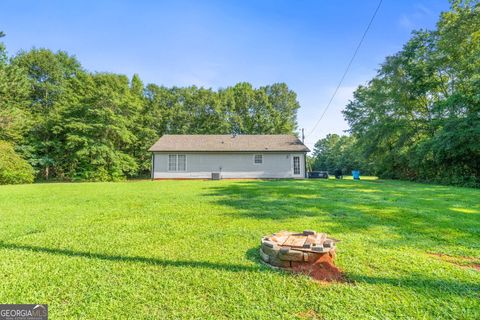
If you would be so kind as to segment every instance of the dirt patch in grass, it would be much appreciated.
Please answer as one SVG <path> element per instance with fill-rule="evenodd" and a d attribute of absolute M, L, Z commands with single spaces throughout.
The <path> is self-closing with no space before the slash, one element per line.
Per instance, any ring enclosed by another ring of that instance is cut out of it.
<path fill-rule="evenodd" d="M 318 313 L 311 309 L 306 311 L 300 312 L 297 315 L 297 317 L 301 319 L 318 320 L 323 319 Z"/>
<path fill-rule="evenodd" d="M 455 256 L 439 253 L 428 253 L 429 255 L 438 259 L 455 265 L 461 268 L 465 268 L 474 269 L 478 271 L 480 271 L 480 260 L 473 257 Z"/>
<path fill-rule="evenodd" d="M 340 269 L 331 263 L 327 261 L 318 261 L 312 264 L 292 264 L 292 271 L 296 273 L 302 273 L 308 275 L 318 282 L 326 284 L 334 282 L 347 282 L 343 274 Z"/>

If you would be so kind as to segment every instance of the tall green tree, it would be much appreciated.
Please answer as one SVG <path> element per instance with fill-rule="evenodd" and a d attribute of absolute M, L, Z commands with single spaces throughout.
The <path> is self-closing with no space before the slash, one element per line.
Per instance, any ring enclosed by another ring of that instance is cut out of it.
<path fill-rule="evenodd" d="M 360 170 L 364 174 L 371 174 L 371 166 L 366 159 L 362 156 L 355 137 L 351 136 L 332 134 L 328 134 L 325 138 L 318 140 L 314 147 L 311 164 L 313 170 L 320 171 L 327 171 L 332 174 L 339 169 L 345 174 L 349 174 L 353 170 Z"/>
<path fill-rule="evenodd" d="M 62 142 L 56 138 L 62 123 L 61 113 L 70 100 L 66 93 L 69 82 L 75 79 L 78 73 L 83 71 L 80 64 L 75 58 L 62 51 L 54 53 L 46 49 L 33 49 L 27 52 L 20 52 L 12 61 L 13 66 L 23 69 L 27 74 L 31 89 L 29 99 L 29 109 L 31 116 L 31 124 L 26 143 L 28 147 L 25 152 L 29 160 L 40 172 L 46 180 L 50 177 L 61 163 L 56 160 L 64 153 Z"/>
<path fill-rule="evenodd" d="M 364 158 L 373 160 L 378 175 L 386 177 L 411 179 L 471 185 L 477 185 L 480 181 L 480 133 L 479 81 L 480 67 L 480 5 L 478 1 L 453 1 L 451 11 L 442 14 L 435 30 L 429 31 L 416 31 L 400 52 L 386 59 L 375 78 L 370 81 L 368 85 L 359 87 L 354 94 L 354 99 L 345 107 L 344 114 L 351 127 L 351 133 L 356 137 Z"/>
<path fill-rule="evenodd" d="M 138 119 L 139 106 L 132 102 L 131 89 L 127 76 L 99 73 L 101 74 L 84 74 L 76 89 L 83 92 L 77 104 L 64 109 L 62 116 L 64 123 L 62 128 L 66 143 L 65 148 L 68 166 L 65 171 L 68 177 L 76 179 L 99 181 L 123 179 L 127 176 L 133 175 L 137 172 L 138 164 L 129 152 L 136 141 L 136 138 L 132 130 L 133 122 Z"/>
<path fill-rule="evenodd" d="M 168 88 L 151 84 L 145 86 L 137 74 L 130 79 L 123 75 L 104 73 L 91 73 L 85 70 L 75 58 L 62 51 L 54 52 L 47 49 L 35 49 L 24 51 L 9 59 L 2 45 L 0 49 L 0 139 L 10 142 L 20 154 L 24 156 L 35 169 L 40 179 L 77 180 L 115 180 L 147 174 L 150 168 L 150 155 L 147 150 L 159 136 L 166 134 L 227 134 L 292 133 L 296 127 L 296 114 L 299 107 L 295 93 L 284 84 L 255 88 L 246 82 L 216 91 L 211 89 L 193 86 Z"/>
<path fill-rule="evenodd" d="M 272 107 L 268 108 L 270 112 L 267 117 L 270 123 L 271 133 L 277 134 L 294 132 L 297 128 L 297 113 L 300 108 L 296 93 L 288 88 L 288 86 L 284 83 L 277 83 L 259 88 L 266 93 L 268 104 Z"/>
<path fill-rule="evenodd" d="M 162 119 L 157 119 L 153 116 L 149 107 L 146 95 L 146 89 L 139 76 L 136 73 L 132 78 L 130 84 L 129 103 L 133 108 L 132 117 L 129 119 L 128 126 L 134 137 L 127 151 L 127 153 L 133 157 L 137 163 L 138 169 L 137 173 L 140 175 L 145 175 L 149 172 L 151 164 L 151 155 L 148 151 L 148 146 L 152 145 L 158 138 L 154 125 Z"/>
<path fill-rule="evenodd" d="M 6 50 L 2 43 L 0 43 L 0 140 L 4 140 L 12 143 L 18 145 L 22 143 L 26 133 L 31 123 L 28 109 L 30 89 L 27 76 L 23 69 L 11 64 L 7 56 Z"/>

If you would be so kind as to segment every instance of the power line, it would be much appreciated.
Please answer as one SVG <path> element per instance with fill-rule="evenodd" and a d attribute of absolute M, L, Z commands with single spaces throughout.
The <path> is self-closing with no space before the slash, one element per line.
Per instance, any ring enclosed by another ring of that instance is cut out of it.
<path fill-rule="evenodd" d="M 346 76 L 359 50 L 372 24 L 379 10 L 383 0 L 380 0 L 367 26 L 355 50 L 353 55 L 350 60 L 338 84 L 324 110 L 319 119 L 315 124 L 311 131 L 305 136 L 309 137 L 315 130 L 323 118 L 331 104 L 336 95 Z"/>

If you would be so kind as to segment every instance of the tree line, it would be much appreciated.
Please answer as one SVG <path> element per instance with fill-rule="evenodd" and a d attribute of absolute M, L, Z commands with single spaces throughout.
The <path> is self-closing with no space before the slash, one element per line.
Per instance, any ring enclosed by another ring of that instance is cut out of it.
<path fill-rule="evenodd" d="M 276 134 L 293 133 L 297 127 L 297 112 L 299 105 L 295 93 L 282 82 L 257 88 L 248 83 L 239 83 L 233 86 L 216 90 L 195 86 L 170 88 L 153 84 L 144 85 L 139 76 L 135 75 L 130 79 L 125 75 L 110 73 L 93 73 L 84 69 L 76 58 L 62 51 L 54 52 L 47 49 L 31 49 L 9 57 L 4 46 L 0 44 L 0 153 L 5 154 L 4 159 L 15 159 L 15 165 L 10 161 L 0 161 L 0 183 L 32 182 L 33 178 L 41 179 L 106 181 L 146 175 L 150 168 L 150 154 L 146 151 L 163 134 Z M 20 170 L 22 174 L 13 174 Z"/>
<path fill-rule="evenodd" d="M 84 69 L 76 58 L 62 51 L 54 52 L 47 49 L 31 49 L 9 57 L 4 46 L 0 42 L 0 183 L 30 182 L 34 179 L 83 180 L 115 180 L 146 175 L 150 167 L 150 156 L 146 149 L 162 134 L 269 134 L 292 133 L 296 130 L 299 105 L 295 93 L 282 83 L 255 88 L 250 83 L 239 83 L 233 86 L 216 90 L 199 87 L 169 87 L 143 83 L 137 74 L 130 79 L 125 75 L 109 73 L 93 73 Z M 374 78 L 366 84 L 358 87 L 343 113 L 350 127 L 349 136 L 329 135 L 316 143 L 310 163 L 312 169 L 330 171 L 359 169 L 365 174 L 374 174 L 384 178 L 405 179 L 480 187 L 480 1 L 454 0 L 449 11 L 442 13 L 435 29 L 415 31 L 410 39 L 399 52 L 385 59 Z"/>
<path fill-rule="evenodd" d="M 442 13 L 435 29 L 415 31 L 400 52 L 386 58 L 380 67 L 376 76 L 366 85 L 358 87 L 352 99 L 343 111 L 345 118 L 349 124 L 351 137 L 329 136 L 316 144 L 313 162 L 317 169 L 351 165 L 341 163 L 353 155 L 357 162 L 354 166 L 382 177 L 472 186 L 480 186 L 480 5 L 478 1 L 453 1 L 449 11 Z M 331 158 L 331 152 L 336 154 L 337 160 Z"/>
<path fill-rule="evenodd" d="M 328 134 L 325 138 L 318 140 L 314 147 L 312 155 L 308 161 L 308 166 L 310 170 L 319 171 L 326 171 L 333 175 L 337 170 L 341 170 L 344 175 L 350 175 L 353 170 L 361 170 L 361 174 L 366 175 L 373 175 L 377 173 L 372 169 L 372 164 L 367 162 L 357 141 L 353 135 L 348 135 Z"/>

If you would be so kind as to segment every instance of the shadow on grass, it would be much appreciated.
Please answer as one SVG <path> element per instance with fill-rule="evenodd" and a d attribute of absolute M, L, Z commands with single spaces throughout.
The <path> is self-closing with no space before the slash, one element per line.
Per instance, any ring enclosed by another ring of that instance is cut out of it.
<path fill-rule="evenodd" d="M 137 256 L 110 255 L 101 253 L 95 253 L 79 251 L 75 251 L 67 249 L 60 249 L 7 243 L 0 242 L 0 249 L 18 250 L 27 251 L 38 253 L 44 253 L 56 255 L 60 255 L 70 257 L 77 257 L 117 262 L 127 262 L 148 264 L 157 266 L 188 267 L 221 270 L 232 272 L 256 272 L 268 270 L 269 269 L 258 266 L 250 266 L 202 261 L 174 260 L 169 260 Z"/>
<path fill-rule="evenodd" d="M 474 200 L 479 196 L 478 190 L 462 188 L 453 188 L 394 181 L 362 181 L 302 180 L 298 181 L 288 180 L 276 180 L 272 181 L 240 181 L 233 184 L 221 184 L 207 190 L 207 196 L 211 196 L 217 204 L 235 209 L 226 213 L 230 217 L 277 221 L 300 218 L 314 217 L 317 223 L 328 225 L 328 232 L 333 233 L 364 232 L 369 229 L 378 227 L 385 228 L 398 236 L 390 245 L 421 245 L 425 242 L 425 248 L 431 249 L 432 244 L 437 245 L 447 244 L 472 246 L 476 243 L 480 243 L 480 214 L 464 214 L 454 207 L 461 207 L 467 212 L 475 212 L 480 209 L 480 205 Z M 389 240 L 379 238 L 378 242 L 386 245 Z"/>
<path fill-rule="evenodd" d="M 197 268 L 218 270 L 232 272 L 277 272 L 281 273 L 284 271 L 271 269 L 260 262 L 259 251 L 259 247 L 248 249 L 245 255 L 247 259 L 256 263 L 256 266 L 250 266 L 202 261 L 169 260 L 153 258 L 134 256 L 111 255 L 105 254 L 42 247 L 7 243 L 0 242 L 0 249 L 17 250 L 27 251 L 37 253 L 44 253 L 72 257 L 79 257 L 83 258 L 117 262 L 127 262 L 147 264 L 156 266 Z M 479 284 L 465 282 L 458 280 L 448 280 L 426 278 L 421 275 L 414 275 L 409 278 L 399 278 L 373 277 L 362 275 L 346 275 L 349 283 L 366 283 L 374 285 L 383 284 L 394 286 L 411 288 L 420 291 L 425 290 L 430 292 L 434 291 L 465 296 L 471 296 L 476 294 L 480 288 Z"/>
<path fill-rule="evenodd" d="M 441 294 L 451 294 L 461 296 L 466 296 L 477 297 L 480 289 L 480 285 L 472 282 L 461 281 L 457 279 L 449 280 L 426 277 L 424 275 L 416 273 L 412 273 L 405 277 L 379 277 L 354 274 L 344 274 L 345 278 L 345 283 L 349 285 L 363 283 L 374 285 L 388 285 L 396 287 L 403 287 L 413 289 L 418 292 L 430 293 L 435 292 Z M 262 265 L 259 252 L 260 246 L 247 250 L 246 255 L 246 259 Z M 266 267 L 269 271 L 282 273 L 283 271 L 279 269 L 277 270 Z"/>
<path fill-rule="evenodd" d="M 423 274 L 409 274 L 409 277 L 380 277 L 361 275 L 346 275 L 349 281 L 356 283 L 365 283 L 373 285 L 386 285 L 409 288 L 413 288 L 418 293 L 424 292 L 430 295 L 430 294 L 434 293 L 443 295 L 448 294 L 462 296 L 466 296 L 474 298 L 478 298 L 480 287 L 479 283 L 472 282 L 468 282 L 457 279 L 448 280 L 444 279 L 425 277 Z"/>
<path fill-rule="evenodd" d="M 251 248 L 246 251 L 245 256 L 247 259 L 251 261 L 256 263 L 260 263 L 261 259 L 260 258 L 259 249 L 260 251 L 260 246 L 256 246 L 258 247 Z"/>

